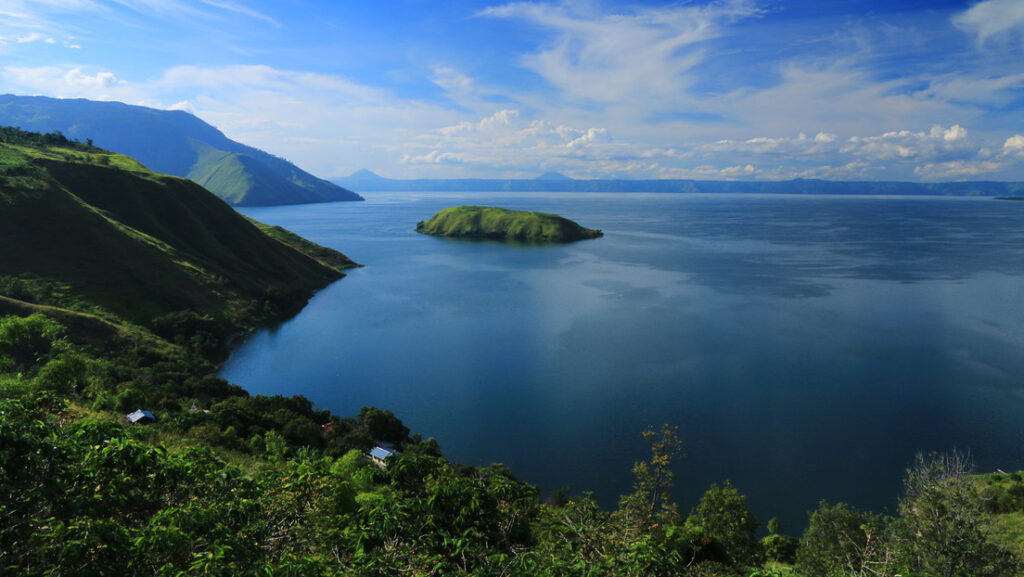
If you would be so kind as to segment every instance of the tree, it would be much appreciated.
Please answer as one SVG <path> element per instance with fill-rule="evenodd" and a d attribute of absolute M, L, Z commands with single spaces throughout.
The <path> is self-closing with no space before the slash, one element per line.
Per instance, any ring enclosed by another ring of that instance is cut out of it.
<path fill-rule="evenodd" d="M 363 407 L 357 417 L 357 422 L 373 439 L 395 444 L 400 446 L 408 441 L 410 430 L 389 410 L 383 410 L 372 407 Z"/>
<path fill-rule="evenodd" d="M 7 316 L 0 319 L 0 370 L 26 371 L 46 361 L 53 349 L 60 344 L 65 329 L 61 324 L 41 314 L 36 313 L 25 317 Z"/>
<path fill-rule="evenodd" d="M 890 551 L 886 526 L 882 518 L 871 513 L 859 511 L 842 502 L 832 506 L 823 500 L 816 511 L 811 514 L 808 527 L 803 534 L 796 556 L 798 571 L 807 577 L 830 577 L 837 574 L 865 576 L 870 575 L 884 575 L 890 563 Z"/>
<path fill-rule="evenodd" d="M 686 524 L 702 527 L 707 535 L 722 545 L 729 560 L 733 565 L 748 567 L 760 566 L 763 562 L 763 552 L 760 543 L 756 537 L 756 532 L 762 523 L 747 509 L 745 497 L 727 480 L 722 486 L 712 485 L 704 494 L 698 504 L 690 513 Z"/>
<path fill-rule="evenodd" d="M 87 374 L 89 367 L 87 360 L 77 352 L 69 352 L 60 355 L 48 362 L 40 368 L 37 382 L 42 388 L 63 394 L 76 394 L 83 388 L 86 383 Z"/>
<path fill-rule="evenodd" d="M 675 524 L 681 520 L 677 507 L 671 498 L 670 490 L 674 487 L 676 474 L 670 469 L 674 459 L 681 455 L 682 442 L 678 437 L 678 428 L 663 424 L 659 433 L 650 427 L 641 434 L 650 445 L 652 454 L 650 461 L 640 461 L 635 463 L 632 470 L 634 477 L 634 493 L 620 498 L 619 511 L 629 523 L 649 529 L 659 525 Z"/>
<path fill-rule="evenodd" d="M 941 577 L 1009 576 L 1022 574 L 1020 560 L 991 540 L 985 519 L 982 501 L 975 486 L 968 477 L 973 467 L 969 456 L 954 450 L 947 454 L 917 455 L 904 480 L 904 495 L 899 504 L 901 516 L 898 528 L 900 560 L 906 571 L 921 575 Z"/>
<path fill-rule="evenodd" d="M 764 537 L 761 541 L 765 556 L 769 560 L 781 562 L 789 564 L 793 564 L 796 559 L 796 553 L 799 546 L 799 540 L 794 537 L 781 534 L 782 528 L 778 518 L 774 517 L 767 522 L 766 527 L 771 534 Z"/>

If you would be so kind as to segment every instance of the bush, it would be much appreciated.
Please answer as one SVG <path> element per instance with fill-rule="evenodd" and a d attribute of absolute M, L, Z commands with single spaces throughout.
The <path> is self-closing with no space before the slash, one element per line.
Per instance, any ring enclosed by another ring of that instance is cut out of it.
<path fill-rule="evenodd" d="M 747 509 L 746 498 L 727 480 L 722 486 L 712 485 L 705 493 L 698 504 L 691 512 L 686 523 L 702 527 L 710 537 L 722 545 L 731 563 L 738 566 L 753 567 L 760 566 L 763 562 L 763 551 L 755 533 L 762 523 Z"/>
<path fill-rule="evenodd" d="M 795 563 L 797 551 L 799 547 L 799 540 L 793 536 L 773 534 L 766 536 L 761 540 L 765 555 L 768 560 L 789 564 Z"/>

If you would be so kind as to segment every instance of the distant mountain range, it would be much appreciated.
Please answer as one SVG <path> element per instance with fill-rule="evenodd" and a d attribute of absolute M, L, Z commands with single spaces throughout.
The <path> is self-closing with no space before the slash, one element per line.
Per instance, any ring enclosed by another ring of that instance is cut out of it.
<path fill-rule="evenodd" d="M 546 173 L 535 179 L 413 179 L 405 180 L 384 178 L 368 170 L 360 170 L 347 177 L 331 179 L 340 185 L 363 193 L 382 191 L 465 192 L 594 192 L 709 193 L 791 194 L 882 195 L 998 196 L 1011 196 L 1024 195 L 1024 182 L 948 182 L 934 183 L 835 181 L 802 179 L 786 181 L 716 181 L 661 179 L 641 180 L 616 179 L 606 180 L 576 180 L 557 173 Z"/>
<path fill-rule="evenodd" d="M 134 158 L 153 171 L 187 178 L 203 186 L 231 204 L 243 206 L 280 205 L 353 200 L 363 200 L 359 195 L 338 185 L 313 176 L 285 160 L 227 138 L 222 132 L 193 115 L 183 111 L 170 111 L 110 102 L 30 96 L 0 95 L 0 124 L 43 133 L 58 131 L 68 138 L 91 142 L 95 145 Z"/>

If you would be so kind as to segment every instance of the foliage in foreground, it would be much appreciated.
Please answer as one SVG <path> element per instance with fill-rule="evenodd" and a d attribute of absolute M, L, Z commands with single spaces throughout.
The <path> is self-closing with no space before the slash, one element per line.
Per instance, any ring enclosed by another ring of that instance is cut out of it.
<path fill-rule="evenodd" d="M 1020 476 L 968 477 L 968 460 L 957 454 L 921 458 L 908 470 L 898 518 L 887 518 L 823 502 L 800 541 L 781 534 L 776 520 L 767 524 L 771 535 L 758 540 L 759 519 L 748 510 L 744 496 L 727 481 L 710 488 L 684 519 L 670 495 L 682 446 L 674 427 L 645 431 L 652 453 L 634 465 L 634 488 L 613 511 L 603 510 L 587 495 L 542 504 L 536 488 L 518 481 L 504 466 L 473 467 L 448 463 L 433 440 L 421 440 L 389 412 L 366 407 L 356 417 L 338 418 L 299 397 L 253 397 L 218 378 L 197 376 L 212 366 L 172 326 L 165 336 L 182 344 L 158 347 L 149 341 L 127 338 L 117 349 L 93 350 L 70 341 L 65 325 L 39 314 L 0 319 L 0 520 L 0 573 L 23 575 L 444 575 L 641 576 L 678 575 L 752 577 L 782 576 L 779 568 L 796 561 L 786 574 L 813 577 L 896 575 L 924 577 L 1021 575 L 1021 557 L 994 532 L 993 516 L 1024 514 L 1024 480 Z M 363 451 L 381 441 L 403 449 L 383 470 L 370 464 Z M 149 427 L 129 427 L 118 414 L 141 407 L 154 407 L 161 421 Z"/>

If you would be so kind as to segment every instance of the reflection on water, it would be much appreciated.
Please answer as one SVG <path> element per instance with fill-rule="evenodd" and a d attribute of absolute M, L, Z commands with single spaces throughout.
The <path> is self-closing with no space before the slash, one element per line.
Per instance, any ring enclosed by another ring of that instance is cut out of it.
<path fill-rule="evenodd" d="M 916 451 L 969 448 L 982 468 L 1024 468 L 1024 311 L 1017 305 L 1024 294 L 1024 204 L 971 199 L 592 194 L 434 195 L 384 193 L 360 203 L 246 209 L 248 216 L 284 226 L 368 265 L 318 294 L 300 315 L 277 329 L 256 335 L 235 353 L 221 374 L 255 393 L 302 394 L 339 414 L 353 414 L 366 404 L 392 409 L 414 430 L 438 439 L 449 458 L 472 463 L 505 462 L 521 477 L 549 490 L 566 484 L 576 491 L 592 490 L 609 507 L 629 488 L 631 463 L 645 455 L 640 430 L 665 422 L 680 426 L 688 457 L 680 466 L 677 497 L 685 511 L 709 484 L 731 478 L 761 518 L 778 517 L 795 532 L 822 497 L 880 510 L 894 505 L 901 473 Z M 413 233 L 415 223 L 456 204 L 485 204 L 558 213 L 605 232 L 604 238 L 567 245 L 536 247 L 446 241 Z"/>

